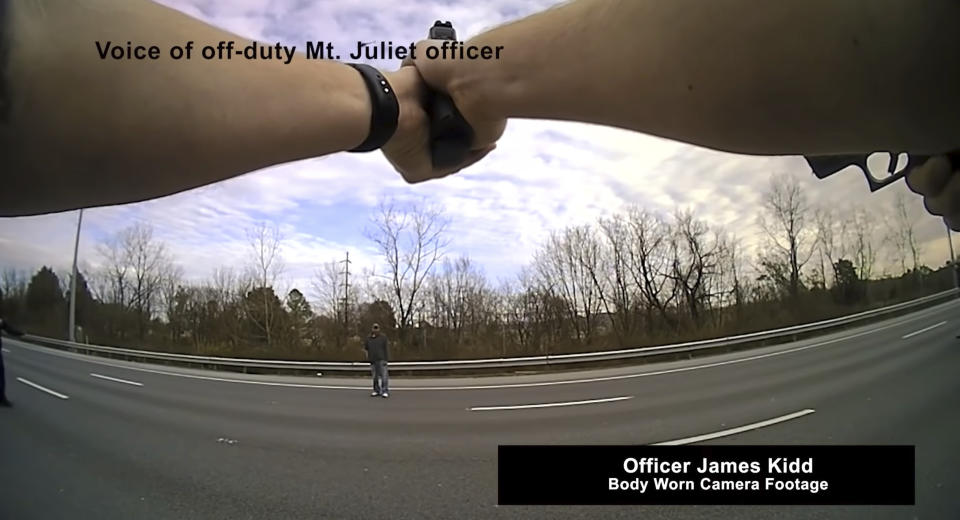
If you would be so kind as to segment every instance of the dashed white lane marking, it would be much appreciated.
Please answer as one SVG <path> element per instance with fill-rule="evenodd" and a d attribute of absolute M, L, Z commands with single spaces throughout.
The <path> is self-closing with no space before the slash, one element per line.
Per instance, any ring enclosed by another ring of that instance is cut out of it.
<path fill-rule="evenodd" d="M 49 394 L 64 400 L 69 399 L 68 396 L 45 387 L 27 380 L 17 376 L 17 380 L 22 383 Z"/>
<path fill-rule="evenodd" d="M 902 339 L 906 339 L 934 329 L 943 325 L 947 323 L 947 321 L 943 321 L 936 324 L 902 336 Z"/>
<path fill-rule="evenodd" d="M 522 409 L 543 408 L 555 407 L 572 406 L 613 402 L 630 399 L 634 396 L 622 396 L 618 397 L 577 401 L 560 402 L 537 404 L 515 405 L 493 406 L 482 406 L 468 408 L 472 411 L 510 410 Z"/>
<path fill-rule="evenodd" d="M 742 426 L 721 431 L 677 440 L 656 443 L 653 445 L 665 445 L 669 446 L 676 445 L 684 445 L 732 435 L 761 428 L 801 417 L 816 412 L 812 409 L 807 409 L 774 418 Z"/>
<path fill-rule="evenodd" d="M 89 375 L 95 378 L 126 384 L 134 386 L 143 386 L 143 384 L 138 382 L 126 380 L 98 374 L 94 373 L 90 373 Z"/>

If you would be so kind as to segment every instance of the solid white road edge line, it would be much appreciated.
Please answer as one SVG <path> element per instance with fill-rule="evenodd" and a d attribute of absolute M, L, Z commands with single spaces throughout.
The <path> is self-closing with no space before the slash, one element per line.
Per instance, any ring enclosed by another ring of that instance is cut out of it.
<path fill-rule="evenodd" d="M 650 372 L 584 379 L 491 385 L 442 386 L 428 387 L 392 387 L 393 391 L 425 391 L 472 390 L 538 387 L 620 380 L 684 372 L 740 363 L 798 352 L 832 344 L 901 326 L 909 322 L 925 318 L 938 311 L 927 313 L 919 310 L 916 316 L 912 316 L 891 324 L 855 334 L 805 346 L 770 353 L 731 360 L 687 367 Z M 83 357 L 75 357 L 54 349 L 23 343 L 22 348 L 79 361 L 128 370 L 192 379 L 242 384 L 332 390 L 360 390 L 369 391 L 369 386 L 323 385 L 242 380 L 178 373 L 113 364 L 95 359 L 87 359 Z"/>
<path fill-rule="evenodd" d="M 907 339 L 914 336 L 934 329 L 943 325 L 947 323 L 947 321 L 943 321 L 936 324 L 914 332 L 910 333 L 906 335 L 902 336 L 902 339 Z"/>
<path fill-rule="evenodd" d="M 138 382 L 115 378 L 94 373 L 90 373 L 89 375 L 95 378 L 126 384 L 136 386 L 143 386 L 143 384 Z"/>
<path fill-rule="evenodd" d="M 0 349 L 4 353 L 10 353 L 10 349 L 9 351 L 7 348 L 4 348 Z"/>
<path fill-rule="evenodd" d="M 471 411 L 509 410 L 538 408 L 559 407 L 612 402 L 625 400 L 634 398 L 632 396 L 623 396 L 618 397 L 577 401 L 561 402 L 538 404 L 516 405 L 492 406 L 484 406 L 467 408 Z"/>
<path fill-rule="evenodd" d="M 657 443 L 652 445 L 672 446 L 689 444 L 703 441 L 732 435 L 761 428 L 801 417 L 816 412 L 812 409 L 807 409 L 771 419 L 721 431 L 677 440 Z"/>
<path fill-rule="evenodd" d="M 44 387 L 40 385 L 27 380 L 17 376 L 17 380 L 22 383 L 49 394 L 54 396 L 65 400 L 70 398 L 65 395 Z"/>

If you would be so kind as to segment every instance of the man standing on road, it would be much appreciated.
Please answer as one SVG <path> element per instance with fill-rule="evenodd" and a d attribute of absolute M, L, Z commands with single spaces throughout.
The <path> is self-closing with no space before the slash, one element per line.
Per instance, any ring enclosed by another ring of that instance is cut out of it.
<path fill-rule="evenodd" d="M 366 340 L 364 344 L 364 349 L 371 364 L 371 368 L 373 377 L 373 392 L 370 396 L 375 397 L 379 396 L 385 398 L 389 398 L 388 387 L 388 371 L 387 367 L 388 359 L 388 338 L 380 332 L 380 328 L 378 324 L 373 324 L 370 336 Z"/>
<path fill-rule="evenodd" d="M 21 336 L 25 333 L 9 325 L 0 315 L 0 407 L 12 407 L 11 403 L 7 399 L 5 393 L 5 377 L 2 350 L 2 333 L 6 332 L 11 335 L 17 336 Z"/>

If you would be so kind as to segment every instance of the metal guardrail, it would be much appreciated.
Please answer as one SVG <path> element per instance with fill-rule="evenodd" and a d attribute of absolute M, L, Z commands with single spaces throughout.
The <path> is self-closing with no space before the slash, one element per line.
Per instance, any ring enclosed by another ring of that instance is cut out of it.
<path fill-rule="evenodd" d="M 789 338 L 851 325 L 956 297 L 960 292 L 957 288 L 890 306 L 817 322 L 770 330 L 719 338 L 666 345 L 596 352 L 505 358 L 439 361 L 399 361 L 390 363 L 391 370 L 416 371 L 480 369 L 528 367 L 616 360 L 737 346 L 749 343 Z M 231 358 L 190 355 L 92 345 L 30 335 L 25 335 L 23 339 L 71 351 L 123 357 L 135 360 L 165 361 L 194 366 L 248 368 L 282 370 L 333 371 L 369 371 L 369 364 L 365 362 L 318 362 Z"/>

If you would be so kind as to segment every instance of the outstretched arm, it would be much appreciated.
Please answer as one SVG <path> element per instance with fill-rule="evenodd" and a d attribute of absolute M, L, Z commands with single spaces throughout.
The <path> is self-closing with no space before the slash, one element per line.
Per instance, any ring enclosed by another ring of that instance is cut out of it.
<path fill-rule="evenodd" d="M 482 34 L 465 43 L 472 45 L 504 46 L 499 60 L 416 60 L 426 83 L 450 93 L 467 118 L 478 121 L 515 117 L 578 121 L 621 127 L 716 149 L 749 154 L 838 154 L 885 150 L 929 154 L 942 153 L 960 146 L 960 66 L 959 2 L 952 0 L 893 0 L 882 2 L 870 0 L 714 0 L 576 0 Z"/>
<path fill-rule="evenodd" d="M 372 110 L 369 94 L 358 72 L 343 64 L 330 61 L 308 61 L 299 55 L 288 64 L 274 60 L 204 60 L 199 55 L 202 46 L 229 40 L 241 48 L 250 42 L 148 0 L 25 1 L 0 0 L 0 87 L 0 166 L 4 187 L 0 192 L 0 217 L 33 214 L 137 201 L 173 194 L 275 164 L 349 150 L 366 139 Z M 128 43 L 158 46 L 161 54 L 158 60 L 130 60 L 100 59 L 97 41 L 125 47 Z M 416 96 L 420 79 L 413 71 L 389 77 L 401 101 L 401 119 L 407 105 L 404 95 Z M 167 54 L 171 46 L 194 42 L 193 59 L 175 61 Z"/>
<path fill-rule="evenodd" d="M 0 320 L 0 331 L 5 332 L 13 336 L 23 336 L 24 332 L 12 326 L 5 320 Z"/>

